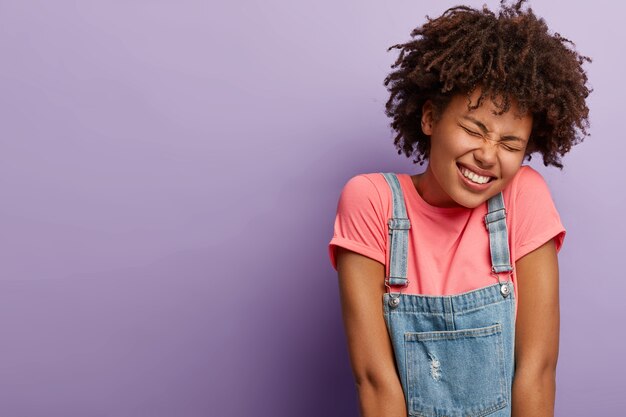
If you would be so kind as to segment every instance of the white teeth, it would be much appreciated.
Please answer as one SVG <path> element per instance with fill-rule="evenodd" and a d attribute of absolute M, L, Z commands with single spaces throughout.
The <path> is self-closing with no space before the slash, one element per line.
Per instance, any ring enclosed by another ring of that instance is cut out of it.
<path fill-rule="evenodd" d="M 490 179 L 490 177 L 487 177 L 478 175 L 471 171 L 465 168 L 461 168 L 461 171 L 463 175 L 471 180 L 476 183 L 481 184 L 487 183 Z"/>

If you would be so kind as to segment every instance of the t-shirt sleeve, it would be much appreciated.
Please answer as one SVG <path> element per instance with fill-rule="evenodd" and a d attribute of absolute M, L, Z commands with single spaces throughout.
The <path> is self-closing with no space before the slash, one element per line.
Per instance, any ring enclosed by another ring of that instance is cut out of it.
<path fill-rule="evenodd" d="M 544 244 L 554 237 L 557 253 L 561 250 L 566 232 L 550 193 L 547 183 L 539 172 L 529 167 L 525 167 L 519 177 L 516 200 L 516 220 L 517 224 L 515 241 L 516 249 L 516 261 Z"/>
<path fill-rule="evenodd" d="M 386 225 L 384 217 L 382 199 L 374 183 L 368 176 L 369 174 L 360 174 L 349 179 L 342 189 L 338 202 L 333 235 L 328 246 L 330 259 L 332 266 L 336 271 L 336 247 L 340 246 L 385 264 L 386 254 Z"/>

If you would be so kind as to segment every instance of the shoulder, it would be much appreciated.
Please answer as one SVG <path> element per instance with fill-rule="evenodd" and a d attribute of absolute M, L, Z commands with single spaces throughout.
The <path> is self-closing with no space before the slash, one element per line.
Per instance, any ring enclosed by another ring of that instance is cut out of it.
<path fill-rule="evenodd" d="M 341 199 L 346 200 L 369 201 L 373 203 L 378 207 L 382 208 L 384 202 L 388 196 L 387 184 L 383 174 L 375 172 L 377 173 L 361 173 L 349 178 L 343 187 L 341 194 Z"/>
<path fill-rule="evenodd" d="M 510 189 L 511 194 L 515 198 L 527 198 L 531 197 L 538 198 L 542 198 L 549 197 L 550 194 L 548 185 L 542 174 L 533 168 L 527 165 L 523 165 L 519 170 L 513 179 Z"/>
<path fill-rule="evenodd" d="M 517 174 L 511 191 L 512 213 L 512 228 L 516 247 L 515 254 L 516 261 L 539 247 L 552 238 L 556 238 L 555 242 L 557 252 L 561 249 L 565 234 L 565 229 L 562 223 L 555 203 L 547 183 L 543 176 L 536 170 L 528 166 L 523 166 Z"/>
<path fill-rule="evenodd" d="M 513 181 L 518 187 L 521 185 L 528 185 L 545 183 L 545 180 L 541 173 L 540 173 L 529 165 L 522 165 L 516 174 Z"/>
<path fill-rule="evenodd" d="M 391 202 L 391 191 L 383 175 L 378 172 L 373 173 L 363 173 L 355 175 L 347 180 L 341 192 L 336 213 L 342 218 L 350 219 L 354 222 L 359 223 L 364 227 L 373 223 L 380 224 L 383 229 L 390 212 Z"/>

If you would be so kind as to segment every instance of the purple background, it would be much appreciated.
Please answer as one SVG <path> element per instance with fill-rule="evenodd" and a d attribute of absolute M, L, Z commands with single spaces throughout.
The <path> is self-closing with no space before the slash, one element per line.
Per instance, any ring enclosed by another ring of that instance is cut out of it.
<path fill-rule="evenodd" d="M 411 29 L 457 3 L 453 1 L 320 1 L 307 3 L 277 0 L 214 3 L 192 0 L 67 1 L 0 1 L 0 130 L 0 417 L 147 416 L 357 416 L 357 400 L 344 338 L 336 277 L 326 254 L 340 188 L 355 173 L 391 170 L 414 173 L 423 169 L 396 154 L 383 108 L 387 93 L 382 82 L 398 52 L 386 53 L 387 46 L 409 39 Z M 557 399 L 557 416 L 624 415 L 624 387 L 624 224 L 619 216 L 626 211 L 623 165 L 623 71 L 624 7 L 610 1 L 536 1 L 531 6 L 556 31 L 575 41 L 579 51 L 595 59 L 587 68 L 594 91 L 590 98 L 592 134 L 565 158 L 566 170 L 544 169 L 538 156 L 530 163 L 544 174 L 568 232 L 560 257 L 562 322 Z"/>

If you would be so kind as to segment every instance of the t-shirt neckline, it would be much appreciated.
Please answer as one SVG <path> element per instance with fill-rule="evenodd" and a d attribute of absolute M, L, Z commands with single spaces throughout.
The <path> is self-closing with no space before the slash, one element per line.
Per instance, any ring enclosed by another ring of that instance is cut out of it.
<path fill-rule="evenodd" d="M 434 206 L 425 201 L 418 192 L 414 185 L 410 174 L 403 173 L 398 175 L 401 181 L 401 185 L 405 194 L 416 203 L 419 207 L 432 212 L 442 214 L 457 214 L 471 211 L 471 208 L 461 207 L 440 207 Z"/>

